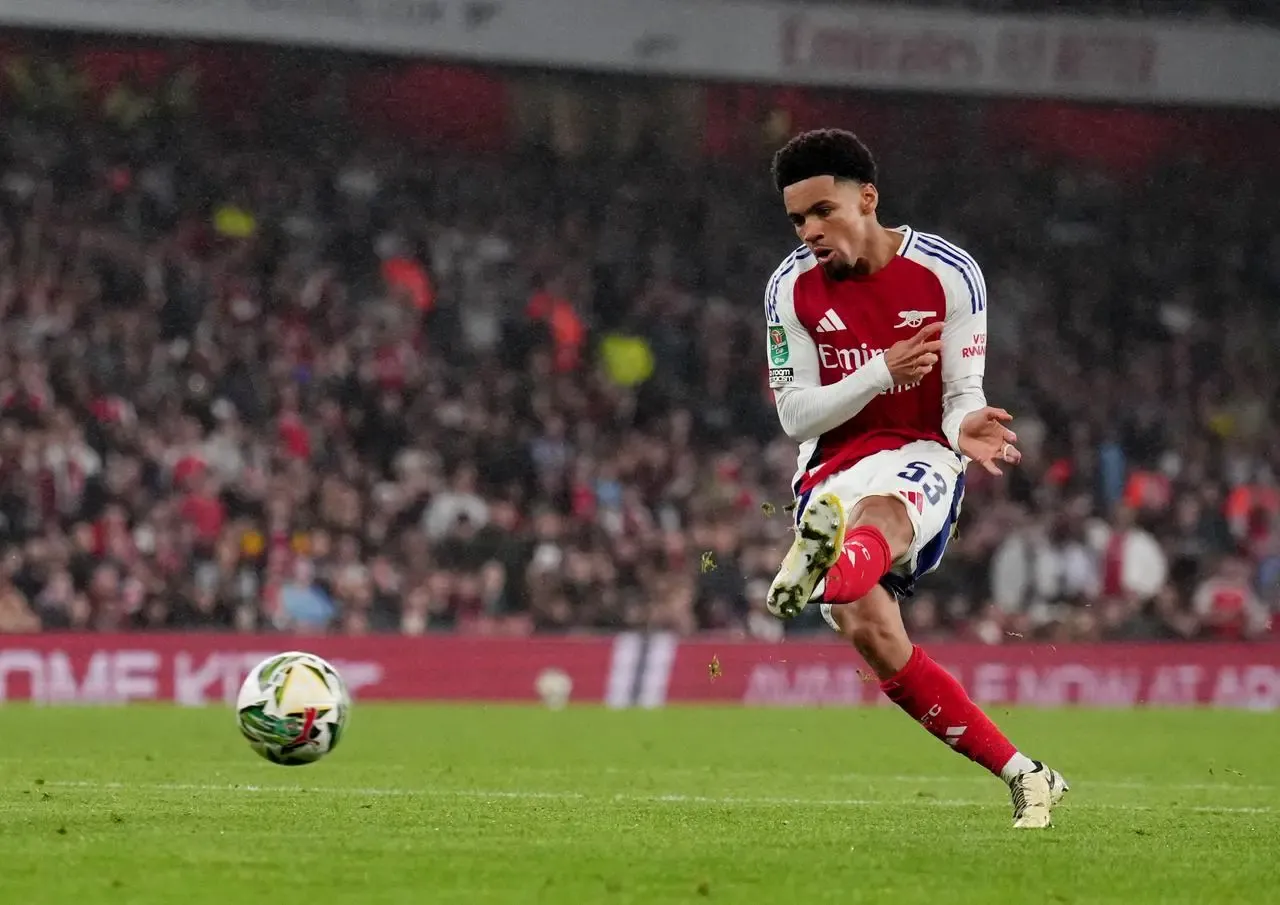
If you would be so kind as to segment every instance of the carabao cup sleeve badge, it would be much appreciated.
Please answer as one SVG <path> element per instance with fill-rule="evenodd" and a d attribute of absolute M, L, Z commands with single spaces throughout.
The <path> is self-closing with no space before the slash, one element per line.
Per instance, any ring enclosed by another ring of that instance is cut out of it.
<path fill-rule="evenodd" d="M 787 335 L 785 328 L 781 326 L 773 326 L 768 329 L 768 341 L 771 362 L 775 365 L 783 365 L 789 360 L 789 347 Z"/>

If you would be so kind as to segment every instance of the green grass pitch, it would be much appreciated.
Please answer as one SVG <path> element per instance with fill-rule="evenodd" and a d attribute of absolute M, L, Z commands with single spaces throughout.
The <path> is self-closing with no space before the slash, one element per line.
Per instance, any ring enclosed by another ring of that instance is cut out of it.
<path fill-rule="evenodd" d="M 669 709 L 659 711 L 358 705 L 343 743 L 324 763 L 295 769 L 270 765 L 247 749 L 226 709 L 0 707 L 0 902 L 18 905 L 236 905 L 265 902 L 321 902 L 327 905 L 543 903 L 962 903 L 1254 903 L 1280 901 L 1280 715 L 1203 711 L 997 712 L 1015 742 L 1064 771 L 1074 786 L 1048 832 L 1013 831 L 1005 788 L 891 709 L 835 710 Z"/>

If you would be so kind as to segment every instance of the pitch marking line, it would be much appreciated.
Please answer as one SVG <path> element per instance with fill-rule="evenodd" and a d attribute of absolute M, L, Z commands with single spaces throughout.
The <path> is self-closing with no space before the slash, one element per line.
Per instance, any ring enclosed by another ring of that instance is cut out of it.
<path fill-rule="evenodd" d="M 1280 786 L 1237 783 L 1225 781 L 1216 783 L 1192 783 L 1131 780 L 1088 780 L 1089 788 L 1184 791 L 1247 792 L 1280 792 Z M 962 784 L 975 784 L 990 785 L 990 776 L 928 776 L 863 774 L 851 773 L 831 773 L 827 774 L 806 774 L 807 778 L 817 781 L 832 781 L 853 783 Z M 659 772 L 665 775 L 694 776 L 726 778 L 766 778 L 776 776 L 776 772 L 750 770 L 746 771 L 709 771 L 662 768 Z M 609 766 L 603 772 L 611 774 L 630 774 L 635 772 Z"/>
<path fill-rule="evenodd" d="M 1168 782 L 1135 778 L 1114 780 L 1081 780 L 1091 789 L 1108 789 L 1179 792 L 1264 793 L 1280 794 L 1280 784 L 1266 784 L 1239 782 L 1225 779 L 1215 782 Z M 806 778 L 816 783 L 841 783 L 874 785 L 888 783 L 990 786 L 991 778 L 985 775 L 909 775 L 842 773 L 807 773 Z M 654 770 L 654 778 L 669 777 L 690 777 L 698 779 L 742 780 L 777 777 L 778 771 L 756 770 L 715 770 L 663 767 Z M 510 766 L 508 772 L 533 778 L 561 774 L 561 770 L 538 767 Z M 186 761 L 187 765 L 207 767 L 210 771 L 226 769 L 226 761 Z M 30 758 L 0 756 L 0 763 L 29 766 Z M 635 770 L 611 767 L 593 771 L 613 775 L 634 775 Z M 389 772 L 403 773 L 406 769 L 398 765 L 382 767 Z M 69 758 L 45 758 L 50 762 L 70 762 L 76 759 Z M 437 774 L 426 770 L 420 774 L 429 777 Z M 1073 772 L 1067 771 L 1068 779 L 1078 778 Z"/>
<path fill-rule="evenodd" d="M 595 795 L 572 792 L 522 790 L 439 789 L 414 790 L 381 788 L 276 786 L 245 784 L 189 784 L 175 783 L 131 784 L 110 782 L 54 781 L 46 783 L 47 787 L 101 791 L 136 791 L 265 794 L 271 795 L 318 794 L 367 797 L 406 797 L 566 801 L 698 805 L 733 807 L 741 806 L 840 807 L 987 807 L 995 804 L 993 800 L 911 798 L 901 800 L 891 799 L 710 796 L 678 794 L 633 794 Z M 1171 810 L 1231 814 L 1273 814 L 1275 809 L 1267 807 L 1195 806 L 1191 805 L 1143 805 L 1087 802 L 1083 808 L 1129 811 Z"/>

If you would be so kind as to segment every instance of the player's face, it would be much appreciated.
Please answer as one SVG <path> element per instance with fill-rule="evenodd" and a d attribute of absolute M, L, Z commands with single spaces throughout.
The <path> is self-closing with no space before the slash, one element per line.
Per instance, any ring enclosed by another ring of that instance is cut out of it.
<path fill-rule="evenodd" d="M 786 186 L 783 192 L 784 204 L 797 235 L 812 251 L 829 276 L 841 278 L 857 270 L 859 260 L 864 259 L 869 241 L 876 224 L 874 213 L 878 199 L 875 187 L 851 181 L 839 181 L 831 176 L 817 176 Z"/>

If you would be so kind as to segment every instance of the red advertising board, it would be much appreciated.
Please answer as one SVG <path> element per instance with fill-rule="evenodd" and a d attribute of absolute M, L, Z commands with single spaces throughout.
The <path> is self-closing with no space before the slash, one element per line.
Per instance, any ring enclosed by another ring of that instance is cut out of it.
<path fill-rule="evenodd" d="M 879 706 L 885 699 L 854 653 L 836 639 L 767 643 L 635 635 L 574 638 L 494 638 L 469 636 L 288 638 L 283 636 L 50 634 L 0 636 L 0 701 L 30 700 L 42 703 L 117 703 L 160 700 L 190 705 L 232 701 L 249 667 L 272 653 L 292 649 L 310 650 L 332 661 L 360 700 L 470 701 L 535 701 L 538 678 L 549 670 L 561 670 L 572 682 L 572 701 L 650 707 L 673 703 L 712 703 L 757 706 Z M 1204 705 L 1269 710 L 1280 709 L 1280 643 L 1222 644 L 1010 645 L 937 644 L 929 647 L 932 656 L 958 676 L 979 703 L 1047 707 L 1075 705 L 1109 707 Z"/>
<path fill-rule="evenodd" d="M 927 647 L 932 657 L 957 676 L 978 703 L 1050 707 L 1070 705 L 1109 707 L 1206 705 L 1270 710 L 1280 708 L 1280 644 L 1109 644 L 988 646 L 975 644 L 938 644 Z M 851 706 L 887 703 L 859 658 L 842 644 L 712 644 L 694 641 L 679 644 L 665 698 L 671 701 L 721 701 L 761 706 Z M 710 681 L 708 664 L 715 658 L 720 676 Z"/>
<path fill-rule="evenodd" d="M 46 703 L 121 703 L 129 701 L 170 701 L 186 705 L 233 701 L 246 673 L 260 660 L 284 650 L 307 650 L 329 659 L 342 674 L 355 697 L 361 700 L 534 700 L 536 679 L 545 669 L 558 668 L 571 677 L 574 700 L 603 700 L 614 646 L 604 639 L 500 639 L 460 636 L 390 637 L 292 637 L 201 634 L 167 635 L 50 634 L 0 637 L 0 700 L 33 700 Z"/>

